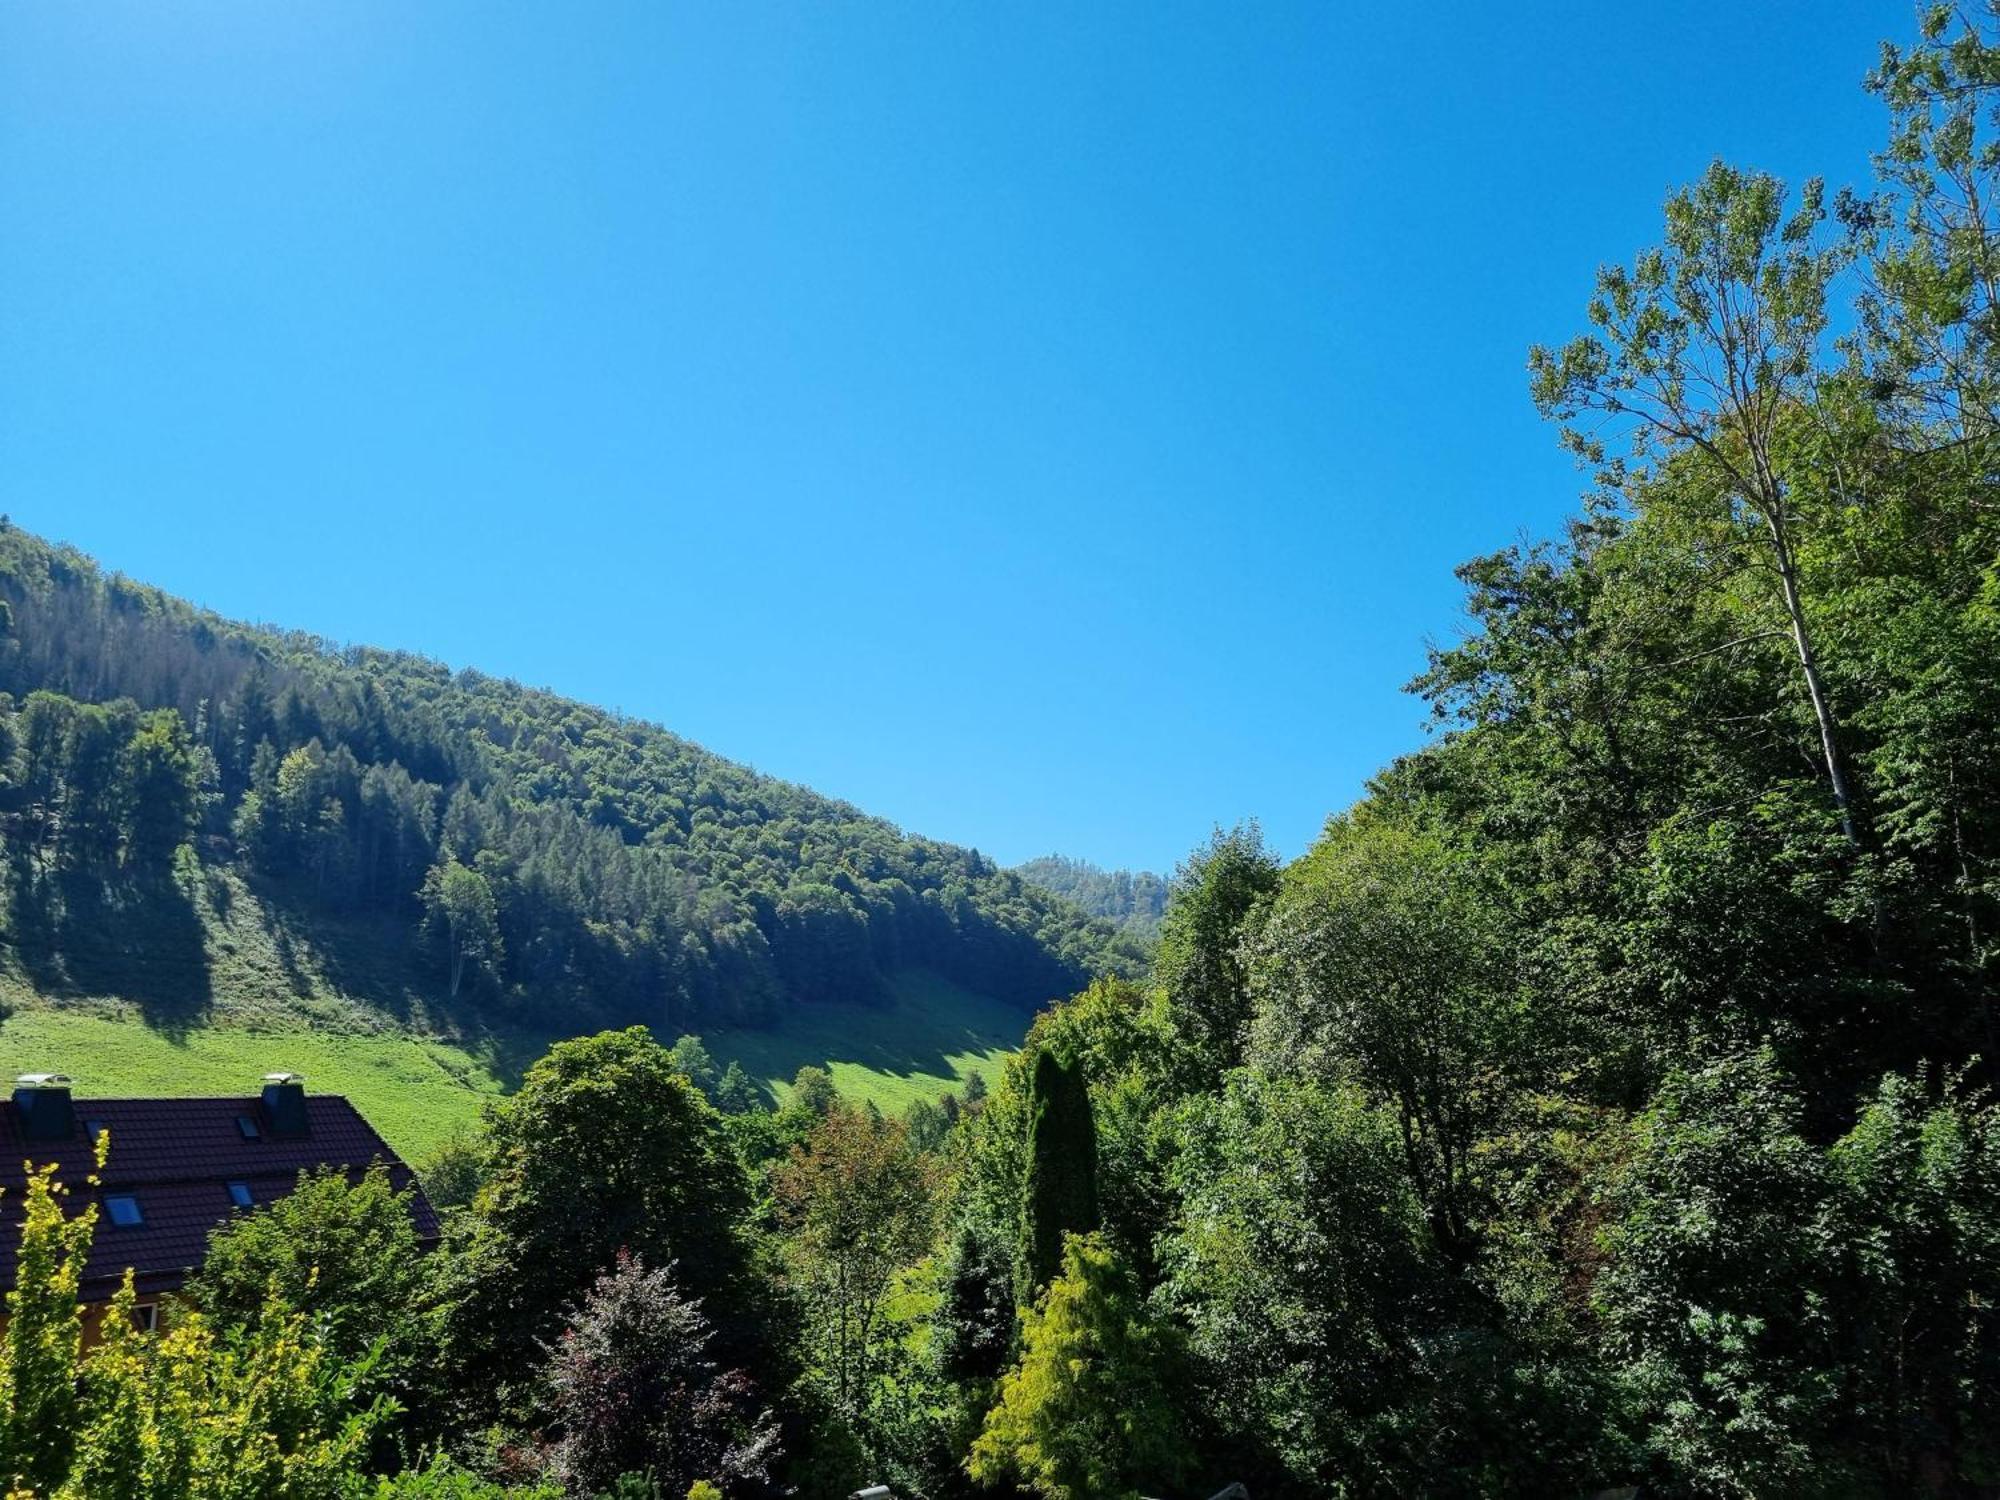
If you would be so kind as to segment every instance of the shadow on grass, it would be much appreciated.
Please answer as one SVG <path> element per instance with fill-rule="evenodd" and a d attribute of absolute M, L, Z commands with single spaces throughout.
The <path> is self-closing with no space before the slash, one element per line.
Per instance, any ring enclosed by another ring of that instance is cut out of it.
<path fill-rule="evenodd" d="M 332 911 L 323 906 L 306 882 L 276 880 L 245 875 L 260 921 L 289 987 L 301 999 L 331 990 L 368 1007 L 402 1026 L 437 1014 L 439 1005 L 412 982 L 407 922 L 382 913 Z"/>
<path fill-rule="evenodd" d="M 1011 1051 L 1021 1045 L 1032 1017 L 1027 1010 L 971 993 L 923 972 L 907 971 L 892 978 L 886 1003 L 879 1005 L 801 1003 L 786 1010 L 777 1026 L 769 1030 L 705 1029 L 704 1037 L 721 1066 L 734 1059 L 759 1080 L 789 1080 L 801 1066 L 845 1062 L 897 1079 L 952 1079 L 958 1071 L 954 1059 Z"/>
<path fill-rule="evenodd" d="M 179 1041 L 204 1022 L 215 1000 L 201 917 L 190 889 L 175 877 L 110 881 L 91 871 L 38 868 L 23 855 L 9 860 L 7 900 L 8 933 L 20 971 L 37 992 L 55 998 L 113 997 L 135 1006 L 149 1027 Z"/>

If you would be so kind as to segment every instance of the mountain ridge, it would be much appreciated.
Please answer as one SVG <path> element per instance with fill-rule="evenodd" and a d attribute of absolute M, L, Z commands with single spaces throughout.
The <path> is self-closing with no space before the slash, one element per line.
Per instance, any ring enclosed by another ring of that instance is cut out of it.
<path fill-rule="evenodd" d="M 1143 970 L 1143 947 L 973 850 L 916 835 L 847 801 L 730 760 L 658 724 L 423 655 L 231 620 L 0 520 L 0 599 L 9 611 L 0 668 L 4 705 L 9 937 L 55 922 L 85 888 L 137 890 L 164 834 L 111 807 L 121 797 L 157 822 L 175 797 L 131 796 L 112 785 L 144 737 L 190 804 L 185 827 L 205 864 L 238 864 L 308 912 L 383 918 L 408 933 L 411 962 L 482 1019 L 566 1030 L 636 1020 L 679 1026 L 780 1024 L 788 1007 L 820 1001 L 867 1003 L 889 994 L 895 974 L 918 968 L 1027 1011 L 1100 975 Z"/>

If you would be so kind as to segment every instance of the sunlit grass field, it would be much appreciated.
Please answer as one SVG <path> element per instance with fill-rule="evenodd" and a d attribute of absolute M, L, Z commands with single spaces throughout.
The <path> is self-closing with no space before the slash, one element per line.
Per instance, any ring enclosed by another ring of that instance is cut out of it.
<path fill-rule="evenodd" d="M 168 920 L 151 911 L 97 912 L 65 933 L 0 933 L 0 1079 L 31 1070 L 71 1074 L 80 1096 L 250 1094 L 269 1070 L 304 1072 L 310 1089 L 348 1095 L 398 1152 L 414 1160 L 477 1120 L 483 1104 L 502 1095 L 554 1037 L 492 1032 L 443 1013 L 397 934 L 376 924 L 308 921 L 263 898 L 231 870 L 206 869 Z M 826 1065 L 842 1095 L 895 1115 L 920 1098 L 935 1098 L 980 1073 L 991 1083 L 1024 1035 L 1030 1017 L 1019 1008 L 968 992 L 927 973 L 897 975 L 880 1005 L 799 1005 L 773 1030 L 710 1030 L 703 1037 L 720 1068 L 735 1060 L 778 1101 L 805 1064 Z"/>

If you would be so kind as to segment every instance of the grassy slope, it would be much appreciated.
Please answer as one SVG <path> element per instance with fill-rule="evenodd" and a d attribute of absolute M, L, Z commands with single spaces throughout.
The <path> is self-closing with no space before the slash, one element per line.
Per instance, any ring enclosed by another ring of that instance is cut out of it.
<path fill-rule="evenodd" d="M 551 1038 L 478 1028 L 441 1005 L 428 978 L 412 968 L 400 934 L 379 924 L 303 918 L 275 892 L 255 890 L 230 869 L 205 868 L 141 909 L 103 909 L 89 892 L 71 892 L 57 904 L 15 901 L 0 941 L 0 1078 L 24 1071 L 69 1072 L 82 1095 L 248 1093 L 262 1073 L 278 1069 L 304 1072 L 311 1087 L 348 1094 L 399 1152 L 418 1156 L 477 1117 L 481 1104 L 507 1089 Z M 896 1113 L 918 1097 L 935 1097 L 977 1071 L 992 1075 L 1026 1030 L 1024 1013 L 921 974 L 904 974 L 884 1007 L 814 1006 L 795 1011 L 781 1032 L 712 1032 L 705 1038 L 721 1066 L 734 1059 L 778 1096 L 800 1065 L 826 1063 L 842 1093 Z"/>

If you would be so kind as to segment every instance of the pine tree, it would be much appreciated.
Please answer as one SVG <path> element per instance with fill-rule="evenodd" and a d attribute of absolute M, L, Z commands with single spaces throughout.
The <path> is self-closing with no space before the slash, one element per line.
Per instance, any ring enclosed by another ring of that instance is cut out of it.
<path fill-rule="evenodd" d="M 1096 1136 L 1090 1101 L 1080 1064 L 1066 1063 L 1045 1048 L 1036 1057 L 1029 1103 L 1028 1158 L 1023 1203 L 1019 1292 L 1031 1300 L 1061 1269 L 1065 1234 L 1093 1232 L 1099 1225 L 1096 1173 Z"/>

